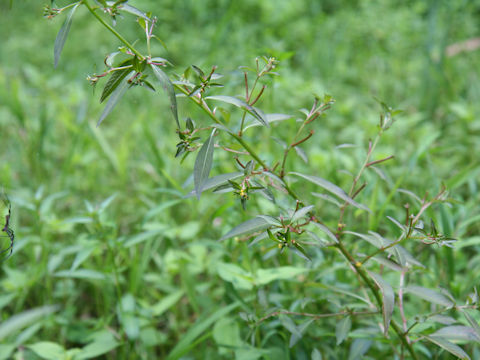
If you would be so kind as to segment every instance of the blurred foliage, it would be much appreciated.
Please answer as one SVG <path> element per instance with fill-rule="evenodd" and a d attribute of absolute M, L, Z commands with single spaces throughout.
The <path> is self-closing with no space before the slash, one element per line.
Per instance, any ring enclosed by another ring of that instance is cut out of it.
<path fill-rule="evenodd" d="M 174 125 L 165 97 L 134 89 L 98 129 L 95 125 L 102 108 L 84 78 L 104 68 L 102 56 L 120 45 L 82 10 L 77 12 L 57 70 L 53 69 L 53 43 L 64 16 L 45 21 L 40 2 L 0 1 L 0 29 L 0 182 L 12 203 L 11 226 L 17 236 L 12 257 L 0 265 L 0 359 L 120 358 L 251 359 L 347 359 L 351 349 L 370 349 L 364 359 L 395 356 L 386 340 L 360 317 L 354 318 L 349 338 L 338 347 L 335 331 L 339 319 L 334 317 L 311 322 L 308 318 L 280 315 L 256 325 L 265 316 L 281 308 L 291 312 L 324 313 L 350 306 L 349 298 L 339 297 L 339 291 L 351 291 L 357 280 L 333 254 L 313 247 L 309 251 L 312 263 L 288 254 L 265 259 L 262 245 L 250 249 L 241 239 L 218 243 L 220 236 L 247 217 L 233 197 L 205 193 L 200 201 L 182 196 L 194 187 L 190 175 L 195 161 L 189 156 L 181 167 L 175 157 Z M 365 145 L 377 129 L 379 107 L 373 95 L 404 110 L 392 130 L 386 133 L 377 153 L 378 159 L 395 153 L 395 159 L 382 166 L 385 181 L 370 172 L 362 199 L 372 210 L 372 214 L 361 219 L 380 232 L 396 229 L 384 217 L 404 218 L 403 204 L 416 202 L 397 188 L 409 188 L 420 196 L 437 193 L 444 182 L 453 198 L 452 207 L 443 206 L 428 212 L 442 232 L 458 239 L 455 250 L 448 248 L 432 250 L 419 243 L 413 250 L 421 253 L 419 260 L 429 268 L 420 285 L 431 288 L 446 287 L 458 300 L 471 296 L 480 271 L 479 200 L 480 107 L 479 50 L 465 51 L 448 57 L 448 46 L 479 37 L 480 1 L 317 1 L 139 0 L 130 3 L 159 17 L 156 33 L 167 46 L 154 42 L 154 52 L 172 61 L 178 74 L 192 64 L 207 69 L 217 64 L 228 86 L 242 92 L 243 76 L 237 67 L 251 64 L 257 55 L 273 56 L 280 60 L 279 76 L 271 79 L 261 107 L 272 112 L 293 114 L 298 108 L 310 106 L 312 94 L 331 93 L 338 101 L 316 130 L 314 139 L 305 150 L 310 158 L 304 169 L 319 169 L 322 176 L 346 188 L 365 155 Z M 128 39 L 138 39 L 139 28 L 128 15 L 117 22 Z M 180 118 L 190 116 L 200 124 L 203 115 L 185 101 L 179 100 Z M 418 344 L 424 358 L 451 359 L 447 352 Z M 213 172 L 220 174 L 233 170 L 220 155 Z M 430 309 L 429 303 L 409 302 L 408 314 Z M 266 157 L 276 149 L 270 140 L 257 145 Z M 479 344 L 469 343 L 464 348 L 475 359 L 480 357 Z M 295 124 L 284 124 L 279 137 L 287 137 Z M 298 327 L 305 335 L 292 345 Z M 259 201 L 258 210 L 269 209 L 270 203 Z M 422 328 L 435 328 L 435 323 L 426 319 Z M 336 147 L 345 143 L 356 145 L 352 147 Z"/>

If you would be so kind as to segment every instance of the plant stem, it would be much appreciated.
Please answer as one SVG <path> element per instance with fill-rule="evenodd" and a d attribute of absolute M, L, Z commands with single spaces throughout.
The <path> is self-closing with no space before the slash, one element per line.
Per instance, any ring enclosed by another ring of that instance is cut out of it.
<path fill-rule="evenodd" d="M 130 50 L 138 57 L 140 61 L 142 61 L 146 58 L 143 55 L 120 34 L 112 27 L 107 23 L 103 20 L 103 18 L 98 15 L 93 8 L 89 5 L 88 0 L 83 0 L 82 2 L 97 20 L 105 27 L 111 32 Z"/>

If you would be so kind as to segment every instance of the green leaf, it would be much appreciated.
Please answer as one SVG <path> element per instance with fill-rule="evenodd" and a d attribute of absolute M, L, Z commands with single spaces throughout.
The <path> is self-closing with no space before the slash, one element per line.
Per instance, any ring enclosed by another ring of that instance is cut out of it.
<path fill-rule="evenodd" d="M 368 351 L 372 344 L 371 340 L 364 339 L 358 338 L 360 339 L 355 339 L 352 343 L 350 347 L 350 350 L 348 360 L 355 360 L 362 359 L 363 355 Z"/>
<path fill-rule="evenodd" d="M 290 266 L 281 266 L 273 268 L 265 269 L 260 269 L 256 271 L 255 278 L 255 283 L 258 285 L 265 285 L 271 282 L 278 280 L 284 280 L 295 279 L 295 277 L 309 271 L 309 269 L 305 268 L 296 267 Z"/>
<path fill-rule="evenodd" d="M 138 17 L 140 17 L 146 20 L 147 21 L 151 22 L 151 19 L 144 13 L 138 9 L 125 3 L 124 4 L 120 4 L 116 6 L 117 9 L 134 15 Z M 108 1 L 106 2 L 108 6 L 113 6 L 115 3 L 115 1 Z"/>
<path fill-rule="evenodd" d="M 275 122 L 287 120 L 293 118 L 293 116 L 292 115 L 282 114 L 266 114 L 263 116 L 267 123 L 269 124 L 273 122 Z M 245 125 L 244 131 L 248 129 L 248 128 L 255 127 L 263 125 L 257 122 L 255 122 L 246 126 Z"/>
<path fill-rule="evenodd" d="M 234 97 L 228 96 L 219 95 L 217 96 L 210 96 L 205 98 L 207 99 L 220 101 L 231 104 L 235 106 L 243 109 L 250 113 L 253 116 L 261 123 L 265 126 L 269 128 L 269 125 L 265 118 L 263 114 L 262 114 L 256 109 L 251 106 L 242 100 L 239 99 Z"/>
<path fill-rule="evenodd" d="M 23 312 L 12 316 L 8 319 L 4 321 L 0 324 L 0 341 L 15 332 L 37 321 L 41 320 L 50 314 L 58 310 L 58 306 L 51 305 L 32 309 Z"/>
<path fill-rule="evenodd" d="M 175 305 L 181 298 L 184 294 L 184 290 L 178 290 L 168 295 L 151 307 L 152 315 L 153 316 L 159 316 L 161 315 L 171 307 Z"/>
<path fill-rule="evenodd" d="M 320 352 L 317 348 L 313 348 L 315 349 L 313 350 L 311 356 L 311 360 L 322 360 L 322 356 Z"/>
<path fill-rule="evenodd" d="M 292 223 L 297 221 L 303 218 L 316 207 L 312 206 L 314 205 L 309 205 L 311 206 L 306 206 L 300 209 L 294 213 L 291 219 L 291 221 Z"/>
<path fill-rule="evenodd" d="M 358 203 L 349 197 L 341 188 L 334 184 L 322 178 L 314 176 L 301 174 L 296 172 L 290 172 L 289 175 L 294 175 L 299 176 L 321 187 L 337 196 L 348 203 L 358 208 L 366 211 L 371 212 L 369 208 L 364 205 Z"/>
<path fill-rule="evenodd" d="M 434 290 L 428 289 L 423 287 L 411 285 L 405 288 L 405 291 L 415 295 L 420 298 L 433 303 L 447 307 L 451 307 L 455 304 L 449 299 L 443 295 Z"/>
<path fill-rule="evenodd" d="M 43 359 L 52 360 L 57 360 L 65 358 L 65 349 L 57 343 L 52 342 L 48 342 L 40 342 L 26 346 L 29 348 L 39 356 Z"/>
<path fill-rule="evenodd" d="M 75 360 L 82 360 L 86 359 L 97 358 L 101 355 L 105 354 L 111 351 L 120 345 L 120 343 L 116 341 L 114 337 L 111 335 L 109 336 L 101 336 L 91 343 L 82 348 L 80 352 L 75 356 Z"/>
<path fill-rule="evenodd" d="M 110 76 L 103 90 L 101 95 L 100 102 L 103 102 L 121 83 L 124 78 L 132 71 L 131 68 L 126 68 L 128 69 L 123 69 L 114 71 Z M 122 63 L 120 66 L 125 66 L 129 64 L 127 64 Z M 128 60 L 129 63 L 132 61 Z"/>
<path fill-rule="evenodd" d="M 91 254 L 95 249 L 95 247 L 88 247 L 86 248 L 81 250 L 77 253 L 75 258 L 73 262 L 70 270 L 76 270 Z"/>
<path fill-rule="evenodd" d="M 67 15 L 64 23 L 59 31 L 55 40 L 54 49 L 54 67 L 56 68 L 58 64 L 60 57 L 62 51 L 68 35 L 72 22 L 74 14 L 80 3 L 79 1 L 70 11 Z"/>
<path fill-rule="evenodd" d="M 335 333 L 336 337 L 336 344 L 339 345 L 347 338 L 348 334 L 350 331 L 352 323 L 351 322 L 350 316 L 347 316 L 343 318 L 336 324 L 336 329 Z"/>
<path fill-rule="evenodd" d="M 221 241 L 236 236 L 244 235 L 253 233 L 259 231 L 265 230 L 273 225 L 271 224 L 261 217 L 257 217 L 246 221 L 237 226 L 225 234 L 220 240 Z"/>
<path fill-rule="evenodd" d="M 59 271 L 54 274 L 55 277 L 76 278 L 78 279 L 99 280 L 105 280 L 106 278 L 104 274 L 100 272 L 94 270 L 86 269 L 80 269 L 76 270 L 67 270 Z"/>
<path fill-rule="evenodd" d="M 338 243 L 338 240 L 335 235 L 331 232 L 329 228 L 322 224 L 316 222 L 312 222 L 312 224 L 318 228 L 326 234 L 334 243 Z"/>
<path fill-rule="evenodd" d="M 463 349 L 447 340 L 442 337 L 430 336 L 425 336 L 424 338 L 444 349 L 450 353 L 458 357 L 463 360 L 470 360 L 470 358 L 463 350 Z"/>
<path fill-rule="evenodd" d="M 480 327 L 477 321 L 465 310 L 464 309 L 463 313 L 468 322 L 471 326 L 472 328 L 475 332 L 478 338 L 480 339 Z"/>
<path fill-rule="evenodd" d="M 8 360 L 14 358 L 12 357 L 11 356 L 12 352 L 16 349 L 16 346 L 13 344 L 0 344 L 0 360 Z"/>
<path fill-rule="evenodd" d="M 159 228 L 158 228 L 140 233 L 131 237 L 124 243 L 124 247 L 127 248 L 131 247 L 147 240 L 160 234 L 163 234 L 166 230 L 170 228 L 167 224 L 163 226 L 159 226 Z"/>
<path fill-rule="evenodd" d="M 205 181 L 202 187 L 202 192 L 214 188 L 223 184 L 227 183 L 228 180 L 232 180 L 236 178 L 240 177 L 244 175 L 243 170 L 242 172 L 238 171 L 240 172 L 235 172 L 218 175 L 208 179 Z M 194 190 L 193 189 L 190 193 L 185 196 L 187 198 L 196 195 L 196 191 Z"/>
<path fill-rule="evenodd" d="M 455 326 L 447 326 L 440 329 L 431 335 L 435 337 L 442 337 L 449 340 L 457 340 L 470 342 L 474 341 L 476 342 L 480 342 L 480 338 L 475 331 L 475 330 L 467 326 L 453 325 Z"/>
<path fill-rule="evenodd" d="M 238 301 L 230 305 L 222 308 L 208 316 L 200 318 L 184 335 L 183 333 L 180 340 L 168 355 L 166 360 L 177 360 L 185 354 L 192 348 L 197 345 L 196 338 L 205 333 L 206 330 L 214 323 L 220 319 L 224 317 L 239 306 L 240 302 Z"/>
<path fill-rule="evenodd" d="M 129 87 L 130 85 L 128 81 L 129 79 L 136 72 L 131 71 L 128 76 L 123 78 L 119 85 L 117 85 L 116 89 L 112 92 L 96 126 L 98 127 L 103 121 L 107 117 L 123 96 Z"/>
<path fill-rule="evenodd" d="M 224 347 L 233 348 L 240 348 L 244 343 L 241 337 L 240 328 L 237 322 L 230 318 L 225 317 L 218 320 L 215 324 L 213 330 L 213 337 L 216 343 L 217 343 L 218 349 L 222 355 L 227 355 L 230 351 Z"/>
<path fill-rule="evenodd" d="M 214 137 L 216 129 L 214 129 L 207 140 L 202 146 L 197 156 L 194 167 L 194 176 L 195 192 L 198 200 L 199 200 L 205 183 L 208 178 L 212 166 L 214 147 Z"/>
<path fill-rule="evenodd" d="M 251 273 L 248 272 L 239 266 L 235 264 L 225 263 L 221 262 L 217 264 L 216 269 L 219 276 L 224 280 L 231 283 L 236 289 L 249 290 L 253 288 L 254 279 Z"/>
<path fill-rule="evenodd" d="M 382 311 L 384 323 L 384 335 L 387 336 L 389 327 L 393 312 L 394 308 L 395 296 L 393 289 L 389 283 L 387 282 L 379 275 L 369 271 L 367 271 L 368 273 L 375 282 L 380 289 L 382 296 Z"/>
<path fill-rule="evenodd" d="M 154 74 L 159 81 L 162 87 L 168 95 L 170 100 L 171 106 L 171 110 L 174 116 L 178 129 L 180 129 L 180 124 L 178 119 L 178 115 L 176 97 L 173 85 L 168 76 L 156 65 L 150 64 Z"/>

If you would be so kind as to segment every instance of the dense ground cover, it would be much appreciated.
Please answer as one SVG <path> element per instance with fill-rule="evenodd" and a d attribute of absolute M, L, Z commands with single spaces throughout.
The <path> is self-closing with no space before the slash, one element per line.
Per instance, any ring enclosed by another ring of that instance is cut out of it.
<path fill-rule="evenodd" d="M 193 155 L 182 163 L 174 157 L 177 139 L 166 96 L 133 89 L 99 128 L 95 126 L 102 108 L 84 77 L 103 70 L 103 55 L 121 45 L 83 10 L 76 15 L 58 69 L 53 69 L 53 43 L 64 18 L 44 19 L 40 3 L 14 3 L 12 7 L 1 3 L 0 112 L 1 151 L 0 180 L 12 202 L 12 227 L 17 235 L 13 256 L 1 264 L 0 291 L 0 358 L 93 358 L 178 358 L 314 358 L 340 359 L 355 358 L 355 351 L 366 351 L 365 358 L 395 357 L 393 350 L 371 318 L 356 317 L 342 323 L 350 330 L 345 340 L 337 326 L 340 317 L 319 318 L 276 314 L 281 310 L 312 315 L 362 309 L 346 292 L 360 293 L 356 277 L 335 253 L 308 246 L 309 262 L 289 252 L 265 258 L 267 243 L 251 247 L 242 238 L 218 243 L 218 239 L 241 221 L 274 209 L 267 199 L 249 203 L 245 212 L 233 195 L 204 193 L 200 200 L 182 197 L 192 189 Z M 373 95 L 404 111 L 379 144 L 378 159 L 393 154 L 396 158 L 382 165 L 384 179 L 373 172 L 365 174 L 368 185 L 360 198 L 373 212 L 369 214 L 352 213 L 349 219 L 360 233 L 368 228 L 383 234 L 397 230 L 385 217 L 404 218 L 404 203 L 419 206 L 410 194 L 396 191 L 405 187 L 421 197 L 436 194 L 444 183 L 450 192 L 451 204 L 429 208 L 426 219 L 432 218 L 441 232 L 459 240 L 453 249 L 413 243 L 408 248 L 427 269 L 415 269 L 409 280 L 430 289 L 446 288 L 461 305 L 473 298 L 480 268 L 479 181 L 480 121 L 477 116 L 480 93 L 478 49 L 448 56 L 449 46 L 478 36 L 479 2 L 406 2 L 397 6 L 388 1 L 354 3 L 337 1 L 189 1 L 137 1 L 131 4 L 158 15 L 157 34 L 168 47 L 154 42 L 154 50 L 174 63 L 171 73 L 180 73 L 192 63 L 206 70 L 216 64 L 230 95 L 241 94 L 243 81 L 240 65 L 253 66 L 255 57 L 263 54 L 279 59 L 278 76 L 271 79 L 261 105 L 264 111 L 299 115 L 298 109 L 311 106 L 312 94 L 333 94 L 337 103 L 314 125 L 315 137 L 303 147 L 310 163 L 292 156 L 288 161 L 299 171 L 318 174 L 347 190 L 365 155 L 366 142 L 375 136 L 380 109 Z M 435 312 L 437 305 L 409 295 L 405 308 L 413 324 L 415 316 Z M 420 357 L 446 359 L 453 356 L 435 345 L 422 342 L 416 345 Z M 257 150 L 266 157 L 278 150 L 268 131 L 261 130 Z M 200 124 L 203 115 L 184 99 L 179 99 L 179 118 L 191 117 Z M 128 15 L 117 24 L 129 39 L 138 39 L 138 27 Z M 433 332 L 453 320 L 445 318 L 422 319 L 421 331 Z M 217 155 L 212 173 L 219 174 L 236 170 L 225 155 Z M 480 358 L 478 342 L 455 338 L 473 359 Z M 293 122 L 272 128 L 285 141 L 294 128 Z M 470 324 L 455 311 L 440 314 L 456 318 L 455 327 Z M 335 208 L 325 203 L 316 216 L 328 218 Z M 354 147 L 337 147 L 348 142 Z M 356 252 L 367 251 L 359 244 Z"/>

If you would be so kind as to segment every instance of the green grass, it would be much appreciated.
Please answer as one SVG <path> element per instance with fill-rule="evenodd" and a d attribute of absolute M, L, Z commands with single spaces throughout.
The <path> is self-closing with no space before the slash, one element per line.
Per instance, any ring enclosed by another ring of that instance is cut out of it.
<path fill-rule="evenodd" d="M 317 314 L 366 309 L 338 291 L 358 292 L 356 277 L 334 253 L 312 246 L 307 250 L 314 261 L 308 263 L 290 253 L 266 258 L 266 242 L 250 248 L 242 240 L 217 241 L 225 232 L 255 214 L 277 211 L 267 200 L 249 203 L 244 213 L 235 197 L 206 193 L 199 199 L 182 197 L 192 188 L 193 155 L 182 164 L 175 157 L 175 126 L 164 94 L 151 94 L 137 88 L 130 92 L 99 128 L 94 127 L 104 106 L 98 103 L 100 88 L 93 95 L 85 76 L 103 70 L 103 55 L 121 45 L 82 9 L 75 18 L 57 70 L 53 69 L 53 43 L 64 16 L 48 21 L 41 17 L 41 3 L 15 1 L 11 9 L 1 2 L 0 31 L 0 183 L 12 201 L 12 227 L 17 235 L 13 255 L 0 266 L 0 359 L 18 358 L 185 359 L 308 359 L 316 347 L 326 359 L 347 359 L 352 345 L 369 338 L 376 340 L 364 358 L 394 358 L 390 345 L 378 331 L 372 335 L 371 319 L 355 316 L 349 338 L 336 347 L 335 327 L 340 318 L 326 318 L 307 324 L 308 317 L 276 315 L 254 327 L 255 322 L 278 309 Z M 351 179 L 346 172 L 356 173 L 365 156 L 366 143 L 375 135 L 380 108 L 373 95 L 404 111 L 382 140 L 375 159 L 395 154 L 395 159 L 384 164 L 385 181 L 372 172 L 366 174 L 367 186 L 360 200 L 372 209 L 371 216 L 355 213 L 348 219 L 383 234 L 397 232 L 386 216 L 404 219 L 403 204 L 417 202 L 396 188 L 410 189 L 419 196 L 434 195 L 445 182 L 454 201 L 426 212 L 444 232 L 460 240 L 456 250 L 413 244 L 410 249 L 428 269 L 414 272 L 408 280 L 429 288 L 445 287 L 462 303 L 472 294 L 480 272 L 479 209 L 480 93 L 478 50 L 446 57 L 446 46 L 478 36 L 479 1 L 411 1 L 395 5 L 391 1 L 339 2 L 243 1 L 138 1 L 129 3 L 159 16 L 156 33 L 168 47 L 155 42 L 154 51 L 174 62 L 173 75 L 194 64 L 205 69 L 217 64 L 230 95 L 241 94 L 243 81 L 240 65 L 253 65 L 256 56 L 266 55 L 280 58 L 279 76 L 272 79 L 261 105 L 265 111 L 298 115 L 297 109 L 311 106 L 312 94 L 331 93 L 338 102 L 315 126 L 315 139 L 304 147 L 310 163 L 291 156 L 288 163 L 298 171 L 321 176 L 348 190 Z M 264 137 L 255 147 L 267 158 L 282 149 L 261 129 L 254 135 Z M 423 342 L 416 347 L 422 358 L 450 359 L 451 355 Z M 207 124 L 203 114 L 179 98 L 180 118 L 191 117 L 199 124 Z M 227 155 L 217 154 L 212 175 L 236 170 Z M 118 26 L 129 40 L 139 38 L 138 27 L 128 15 Z M 407 314 L 431 312 L 430 304 L 408 297 Z M 296 124 L 286 122 L 274 129 L 278 138 L 287 140 Z M 302 338 L 290 348 L 292 333 L 301 324 L 308 325 Z M 472 342 L 463 346 L 473 359 L 480 357 L 479 345 Z M 335 207 L 325 203 L 319 214 L 331 222 Z M 305 193 L 315 188 L 293 184 L 294 188 Z M 436 329 L 439 325 L 427 321 L 418 327 Z M 364 244 L 353 244 L 358 252 L 366 251 Z M 356 147 L 335 148 L 346 142 Z"/>

